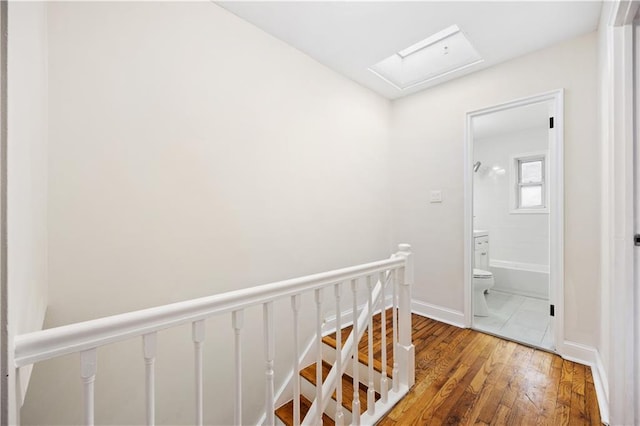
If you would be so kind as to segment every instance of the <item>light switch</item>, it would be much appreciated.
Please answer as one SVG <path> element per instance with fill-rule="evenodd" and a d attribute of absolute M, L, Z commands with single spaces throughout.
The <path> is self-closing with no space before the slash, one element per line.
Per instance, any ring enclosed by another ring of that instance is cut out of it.
<path fill-rule="evenodd" d="M 430 202 L 433 203 L 441 203 L 442 201 L 442 191 L 440 190 L 432 190 L 430 194 Z"/>

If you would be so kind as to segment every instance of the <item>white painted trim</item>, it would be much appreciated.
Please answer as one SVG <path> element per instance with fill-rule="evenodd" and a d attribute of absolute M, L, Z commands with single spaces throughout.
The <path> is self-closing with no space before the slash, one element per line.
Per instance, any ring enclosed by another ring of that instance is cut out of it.
<path fill-rule="evenodd" d="M 505 110 L 542 102 L 550 102 L 552 107 L 550 112 L 554 118 L 554 129 L 549 129 L 548 184 L 550 236 L 550 302 L 556 306 L 554 321 L 552 321 L 554 340 L 554 345 L 564 341 L 564 182 L 563 178 L 564 162 L 564 89 L 559 89 L 532 96 L 518 99 L 493 106 L 469 112 L 466 115 L 463 173 L 464 179 L 464 325 L 471 328 L 473 319 L 472 305 L 473 207 L 473 175 L 472 171 L 473 161 L 473 118 Z"/>
<path fill-rule="evenodd" d="M 549 168 L 548 172 L 549 184 L 549 201 L 550 211 L 549 220 L 550 232 L 549 236 L 550 250 L 550 270 L 549 274 L 550 290 L 550 303 L 556 306 L 555 315 L 550 323 L 554 333 L 554 346 L 564 341 L 564 212 L 564 90 L 558 90 L 553 98 L 554 129 L 549 129 L 549 155 L 548 162 Z"/>
<path fill-rule="evenodd" d="M 469 328 L 465 326 L 465 315 L 463 312 L 424 302 L 413 299 L 411 308 L 413 313 L 426 317 L 451 325 L 461 328 Z"/>
<path fill-rule="evenodd" d="M 636 1 L 630 1 L 628 0 L 624 1 L 616 0 L 611 14 L 609 18 L 609 25 L 613 26 L 617 26 L 632 25 L 634 19 L 639 11 L 640 7 L 640 2 Z"/>
<path fill-rule="evenodd" d="M 635 109 L 635 128 L 636 132 L 634 145 L 635 157 L 633 166 L 635 187 L 633 189 L 635 195 L 634 214 L 634 234 L 640 233 L 640 185 L 637 184 L 640 180 L 640 6 L 636 11 L 635 20 L 633 24 L 633 40 L 634 46 L 633 48 L 635 75 L 634 85 Z M 640 291 L 635 291 L 635 333 L 634 338 L 635 344 L 634 348 L 635 354 L 635 393 L 636 401 L 640 396 Z M 640 249 L 635 249 L 633 264 L 634 272 L 634 288 L 640 289 Z M 640 421 L 640 404 L 636 404 L 635 409 L 635 417 L 636 421 Z M 640 5 L 637 1 L 636 6 Z"/>
<path fill-rule="evenodd" d="M 509 214 L 549 214 L 549 198 L 548 181 L 547 177 L 548 173 L 548 162 L 549 152 L 546 150 L 539 150 L 541 151 L 523 153 L 510 156 L 510 162 L 509 166 L 510 170 L 509 179 Z M 519 201 L 519 172 L 517 164 L 522 160 L 533 159 L 542 158 L 543 163 L 542 180 L 542 189 L 544 202 L 544 206 L 539 208 L 522 208 L 518 207 Z"/>
<path fill-rule="evenodd" d="M 325 336 L 336 332 L 336 323 L 337 315 L 333 314 L 325 318 L 322 327 L 322 335 Z M 353 325 L 353 309 L 343 310 L 341 317 L 341 323 L 342 327 L 347 327 Z M 358 310 L 361 310 L 367 303 L 363 303 L 358 306 Z"/>
<path fill-rule="evenodd" d="M 548 208 L 544 207 L 546 208 L 526 209 L 511 209 L 508 214 L 547 214 L 549 213 Z"/>
<path fill-rule="evenodd" d="M 473 226 L 473 134 L 473 120 L 474 114 L 467 113 L 465 119 L 465 134 L 463 170 L 464 182 L 464 231 L 463 264 L 464 270 L 463 274 L 464 280 L 463 305 L 464 327 L 471 327 L 473 320 L 472 304 L 473 262 L 473 257 L 475 253 L 475 240 Z"/>
<path fill-rule="evenodd" d="M 16 382 L 14 376 L 16 372 L 13 368 L 14 361 L 13 344 L 14 325 L 8 321 L 8 288 L 7 257 L 7 175 L 7 117 L 7 85 L 8 19 L 8 2 L 1 2 L 0 7 L 0 424 L 19 424 L 19 413 L 15 386 Z"/>
<path fill-rule="evenodd" d="M 634 231 L 633 215 L 634 179 L 633 149 L 634 139 L 634 93 L 633 68 L 634 56 L 633 20 L 638 8 L 638 2 L 614 0 L 604 9 L 599 31 L 603 34 L 601 73 L 600 101 L 603 106 L 600 117 L 602 132 L 602 222 L 601 226 L 602 252 L 602 294 L 605 315 L 601 319 L 601 344 L 603 352 L 607 354 L 609 406 L 610 421 L 615 424 L 637 424 L 640 419 L 640 410 L 637 403 L 640 391 L 640 373 L 636 367 L 639 354 L 637 324 L 632 320 L 638 308 L 634 299 L 634 249 L 632 240 Z"/>
<path fill-rule="evenodd" d="M 609 392 L 608 394 L 609 387 L 606 372 L 600 353 L 596 350 L 596 361 L 595 366 L 591 366 L 594 383 L 601 416 L 601 421 L 606 424 L 610 424 L 609 405 Z"/>
<path fill-rule="evenodd" d="M 569 341 L 564 341 L 558 351 L 560 356 L 565 359 L 571 361 L 590 367 L 594 381 L 594 385 L 602 422 L 609 425 L 609 413 L 608 382 L 606 372 L 600 355 L 596 348 L 578 343 Z"/>
<path fill-rule="evenodd" d="M 325 318 L 322 327 L 322 335 L 325 336 L 336 332 L 336 323 L 337 315 L 333 314 Z M 341 318 L 341 324 L 343 328 L 353 325 L 353 309 L 347 309 L 343 310 Z M 391 308 L 392 304 L 392 295 L 388 293 L 385 297 L 385 309 Z M 362 304 L 358 305 L 358 311 L 361 311 L 367 304 L 367 302 L 363 302 Z M 381 313 L 379 308 L 375 310 L 373 315 Z"/>
<path fill-rule="evenodd" d="M 596 362 L 597 350 L 593 347 L 570 341 L 564 341 L 562 345 L 559 345 L 557 352 L 563 358 L 581 364 L 590 366 Z"/>
<path fill-rule="evenodd" d="M 222 293 L 211 296 L 121 314 L 15 336 L 15 366 L 19 367 L 44 360 L 101 346 L 152 332 L 230 312 L 273 300 L 290 296 L 333 285 L 335 283 L 399 268 L 405 265 L 405 257 L 398 256 L 392 258 L 254 287 Z"/>

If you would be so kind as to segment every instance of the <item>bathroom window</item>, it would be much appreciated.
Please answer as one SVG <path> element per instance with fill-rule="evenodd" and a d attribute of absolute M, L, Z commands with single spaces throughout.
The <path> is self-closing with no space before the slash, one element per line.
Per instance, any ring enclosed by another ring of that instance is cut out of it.
<path fill-rule="evenodd" d="M 512 172 L 514 187 L 515 191 L 512 204 L 513 208 L 512 213 L 547 213 L 546 174 L 546 153 L 537 153 L 514 157 Z"/>

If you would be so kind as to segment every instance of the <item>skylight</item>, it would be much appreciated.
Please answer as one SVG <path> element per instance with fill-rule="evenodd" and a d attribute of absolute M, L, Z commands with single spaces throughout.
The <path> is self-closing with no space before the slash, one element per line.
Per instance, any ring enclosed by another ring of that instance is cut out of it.
<path fill-rule="evenodd" d="M 435 79 L 482 62 L 482 58 L 456 24 L 445 29 L 394 54 L 372 66 L 369 70 L 398 89 L 403 90 Z"/>

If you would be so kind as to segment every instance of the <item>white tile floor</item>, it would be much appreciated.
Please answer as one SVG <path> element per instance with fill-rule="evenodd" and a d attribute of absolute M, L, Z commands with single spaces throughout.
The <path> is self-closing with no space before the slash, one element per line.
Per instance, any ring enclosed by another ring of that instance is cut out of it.
<path fill-rule="evenodd" d="M 486 317 L 474 316 L 474 328 L 518 341 L 553 350 L 549 311 L 549 301 L 540 299 L 517 295 L 492 290 L 489 294 L 485 295 L 489 309 L 490 316 Z"/>

